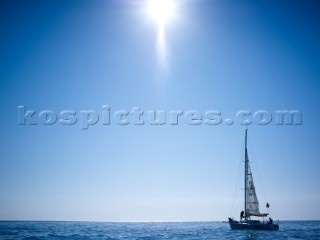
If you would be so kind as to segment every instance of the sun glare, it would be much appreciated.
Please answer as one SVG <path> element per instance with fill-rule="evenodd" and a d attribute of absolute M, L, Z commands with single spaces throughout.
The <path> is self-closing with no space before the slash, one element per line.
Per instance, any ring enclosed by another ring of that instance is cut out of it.
<path fill-rule="evenodd" d="M 147 10 L 150 17 L 156 21 L 158 30 L 157 33 L 156 47 L 159 66 L 162 70 L 168 71 L 169 65 L 169 58 L 170 52 L 167 44 L 166 33 L 166 27 L 171 19 L 175 17 L 175 11 L 174 0 L 148 0 Z"/>
<path fill-rule="evenodd" d="M 148 11 L 151 17 L 155 19 L 158 23 L 160 25 L 164 25 L 169 20 L 173 17 L 174 11 L 174 5 L 172 0 L 150 0 L 149 6 L 148 7 Z"/>

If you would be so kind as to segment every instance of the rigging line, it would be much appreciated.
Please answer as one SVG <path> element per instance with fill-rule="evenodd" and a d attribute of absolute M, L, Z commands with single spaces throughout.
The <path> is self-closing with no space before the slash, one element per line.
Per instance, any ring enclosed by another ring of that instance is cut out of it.
<path fill-rule="evenodd" d="M 237 212 L 240 212 L 239 209 L 242 210 L 243 210 L 244 201 L 243 203 L 244 195 L 243 197 L 242 193 L 244 189 L 244 186 L 239 186 L 237 189 L 236 203 L 237 203 L 239 204 L 235 207 L 234 214 L 234 216 L 237 209 Z M 244 174 L 243 168 L 241 166 L 240 171 L 240 177 L 243 178 Z M 240 196 L 240 200 L 239 202 L 239 198 Z"/>
<path fill-rule="evenodd" d="M 233 199 L 231 211 L 231 215 L 233 213 L 235 202 L 235 200 L 237 193 L 239 178 L 240 174 L 241 160 L 239 161 L 238 172 L 236 181 L 236 185 L 235 187 Z"/>
<path fill-rule="evenodd" d="M 235 212 L 235 199 L 238 199 L 239 193 L 239 188 L 238 190 L 239 183 L 239 179 L 241 171 L 242 173 L 241 168 L 241 163 L 244 156 L 244 153 L 242 149 L 241 151 L 241 156 L 238 167 L 238 172 L 236 181 L 236 185 L 235 187 L 233 199 L 231 211 L 231 216 L 234 216 Z"/>
<path fill-rule="evenodd" d="M 240 162 L 240 168 L 239 173 L 238 182 L 236 190 L 236 196 L 234 201 L 235 201 L 233 213 L 233 217 L 234 216 L 236 215 L 236 211 L 238 211 L 240 205 L 236 205 L 239 204 L 239 196 L 242 194 L 240 194 L 242 189 L 241 186 L 241 184 L 239 184 L 239 177 L 243 176 L 242 175 L 242 169 L 241 171 L 242 167 L 241 169 L 242 164 Z"/>

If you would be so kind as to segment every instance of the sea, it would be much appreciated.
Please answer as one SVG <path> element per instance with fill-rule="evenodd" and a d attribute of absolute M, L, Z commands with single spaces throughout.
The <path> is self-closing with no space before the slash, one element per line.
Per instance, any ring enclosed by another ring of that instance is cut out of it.
<path fill-rule="evenodd" d="M 108 240 L 127 239 L 143 240 L 164 239 L 185 239 L 189 240 L 212 239 L 225 239 L 246 240 L 255 239 L 253 240 L 266 239 L 274 240 L 283 239 L 306 239 L 311 240 L 315 239 L 320 240 L 320 221 L 279 221 L 280 229 L 277 231 L 230 230 L 228 222 L 174 222 L 162 223 L 158 222 L 154 223 L 128 223 L 94 222 L 63 222 L 27 221 L 0 221 L 0 239 L 23 239 L 27 240 L 36 239 L 104 239 Z"/>

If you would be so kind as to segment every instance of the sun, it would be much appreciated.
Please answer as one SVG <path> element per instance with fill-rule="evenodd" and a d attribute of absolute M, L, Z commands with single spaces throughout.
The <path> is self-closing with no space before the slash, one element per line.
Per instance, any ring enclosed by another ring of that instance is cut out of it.
<path fill-rule="evenodd" d="M 163 70 L 168 71 L 169 67 L 170 50 L 167 43 L 166 29 L 170 20 L 177 17 L 175 11 L 175 6 L 174 4 L 176 0 L 147 0 L 147 12 L 152 19 L 157 23 L 157 32 L 156 47 L 159 67 Z"/>
<path fill-rule="evenodd" d="M 150 16 L 158 22 L 159 26 L 163 26 L 165 24 L 173 17 L 174 13 L 174 7 L 173 0 L 150 0 L 149 3 L 148 8 L 148 12 Z"/>

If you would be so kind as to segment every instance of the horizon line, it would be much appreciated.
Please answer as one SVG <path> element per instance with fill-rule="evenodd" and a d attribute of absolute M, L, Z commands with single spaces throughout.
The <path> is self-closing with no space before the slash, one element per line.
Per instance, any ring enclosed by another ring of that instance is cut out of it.
<path fill-rule="evenodd" d="M 0 222 L 87 222 L 106 223 L 190 223 L 209 222 L 229 222 L 226 220 L 203 220 L 181 221 L 110 221 L 90 220 L 1 220 L 0 218 Z M 320 219 L 311 219 L 297 220 L 281 219 L 283 220 L 278 219 L 273 221 L 277 221 L 320 221 Z"/>

